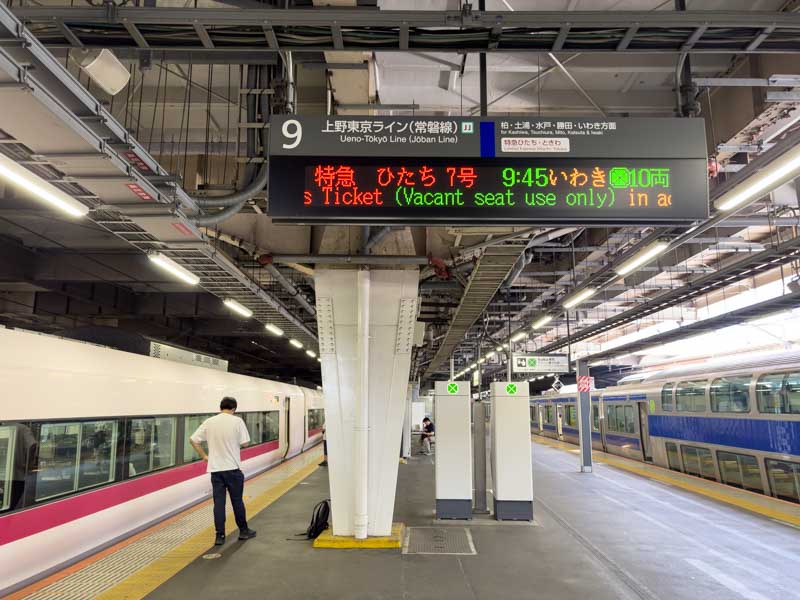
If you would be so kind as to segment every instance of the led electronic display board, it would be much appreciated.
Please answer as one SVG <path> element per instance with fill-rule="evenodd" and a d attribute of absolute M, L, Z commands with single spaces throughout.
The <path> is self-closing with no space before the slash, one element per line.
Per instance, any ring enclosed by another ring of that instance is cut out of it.
<path fill-rule="evenodd" d="M 271 129 L 269 215 L 278 222 L 321 222 L 433 224 L 455 223 L 666 224 L 691 222 L 708 216 L 707 171 L 702 123 L 695 120 L 639 119 L 639 134 L 632 136 L 631 122 L 618 129 L 619 122 L 584 121 L 592 129 L 579 129 L 580 121 L 569 121 L 570 129 L 557 129 L 564 122 L 552 121 L 550 129 L 530 127 L 530 122 L 459 120 L 343 120 L 344 125 L 329 122 L 309 124 L 286 118 Z M 674 125 L 684 136 L 665 146 L 641 137 L 661 132 L 667 122 Z M 407 125 L 408 133 L 365 133 L 358 129 L 366 122 L 374 129 Z M 418 122 L 425 123 L 426 134 L 419 133 Z M 628 147 L 612 147 L 629 140 Z M 429 133 L 436 122 L 436 135 Z M 696 121 L 687 129 L 686 121 Z"/>

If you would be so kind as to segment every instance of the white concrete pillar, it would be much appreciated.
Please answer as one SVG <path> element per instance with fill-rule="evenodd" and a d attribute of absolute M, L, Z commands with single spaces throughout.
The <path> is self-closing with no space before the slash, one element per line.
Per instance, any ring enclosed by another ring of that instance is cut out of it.
<path fill-rule="evenodd" d="M 414 329 L 417 311 L 418 270 L 370 270 L 368 276 L 368 286 L 363 285 L 364 277 L 357 270 L 316 268 L 315 275 L 320 351 L 325 402 L 333 535 L 360 536 L 363 530 L 357 530 L 357 512 L 365 479 L 356 472 L 363 473 L 354 457 L 362 455 L 360 446 L 356 451 L 356 438 L 366 434 L 367 534 L 371 536 L 390 535 L 391 529 Z M 368 296 L 367 343 L 360 332 L 359 319 L 365 315 L 360 302 L 363 294 Z M 359 409 L 358 402 L 362 390 L 366 390 L 367 410 Z M 357 422 L 365 416 L 367 420 L 367 432 Z"/>

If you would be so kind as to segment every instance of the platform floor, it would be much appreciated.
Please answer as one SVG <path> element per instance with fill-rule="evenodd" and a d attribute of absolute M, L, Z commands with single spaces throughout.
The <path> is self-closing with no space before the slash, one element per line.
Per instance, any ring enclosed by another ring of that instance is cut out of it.
<path fill-rule="evenodd" d="M 800 560 L 800 532 L 796 528 L 605 464 L 597 464 L 593 474 L 578 474 L 576 455 L 550 444 L 534 443 L 535 524 L 496 524 L 478 519 L 468 524 L 476 555 L 413 555 L 394 550 L 357 550 L 317 549 L 293 536 L 306 527 L 314 504 L 327 496 L 326 471 L 321 468 L 250 521 L 259 536 L 247 542 L 229 541 L 216 559 L 198 559 L 146 597 L 152 599 L 192 598 L 196 600 L 226 598 L 335 599 L 454 599 L 542 598 L 568 600 L 637 599 L 800 599 L 795 573 Z M 401 466 L 395 519 L 411 527 L 464 528 L 462 523 L 442 524 L 433 520 L 433 464 L 431 458 L 420 456 Z"/>

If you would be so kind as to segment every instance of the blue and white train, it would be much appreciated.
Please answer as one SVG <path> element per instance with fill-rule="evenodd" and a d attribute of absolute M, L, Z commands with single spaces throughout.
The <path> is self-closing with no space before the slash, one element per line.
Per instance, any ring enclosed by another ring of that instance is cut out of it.
<path fill-rule="evenodd" d="M 596 449 L 794 502 L 800 502 L 800 352 L 793 351 L 753 358 L 674 368 L 622 379 L 616 386 L 592 392 L 592 445 Z M 533 433 L 575 444 L 579 444 L 576 393 L 531 398 L 531 428 Z"/>

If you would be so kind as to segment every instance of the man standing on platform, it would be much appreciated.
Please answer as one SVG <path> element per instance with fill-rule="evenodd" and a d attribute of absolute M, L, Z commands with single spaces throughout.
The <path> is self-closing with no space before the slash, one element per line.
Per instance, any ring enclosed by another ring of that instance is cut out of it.
<path fill-rule="evenodd" d="M 208 464 L 207 471 L 211 476 L 214 505 L 213 513 L 216 532 L 215 545 L 221 545 L 225 543 L 226 490 L 230 497 L 236 523 L 239 529 L 239 540 L 247 540 L 256 536 L 256 532 L 248 528 L 245 508 L 243 500 L 244 475 L 241 469 L 240 448 L 250 443 L 250 437 L 244 421 L 234 415 L 238 402 L 232 397 L 224 397 L 220 404 L 220 413 L 205 420 L 190 438 L 191 445 Z M 203 442 L 207 443 L 208 453 L 201 447 Z"/>

